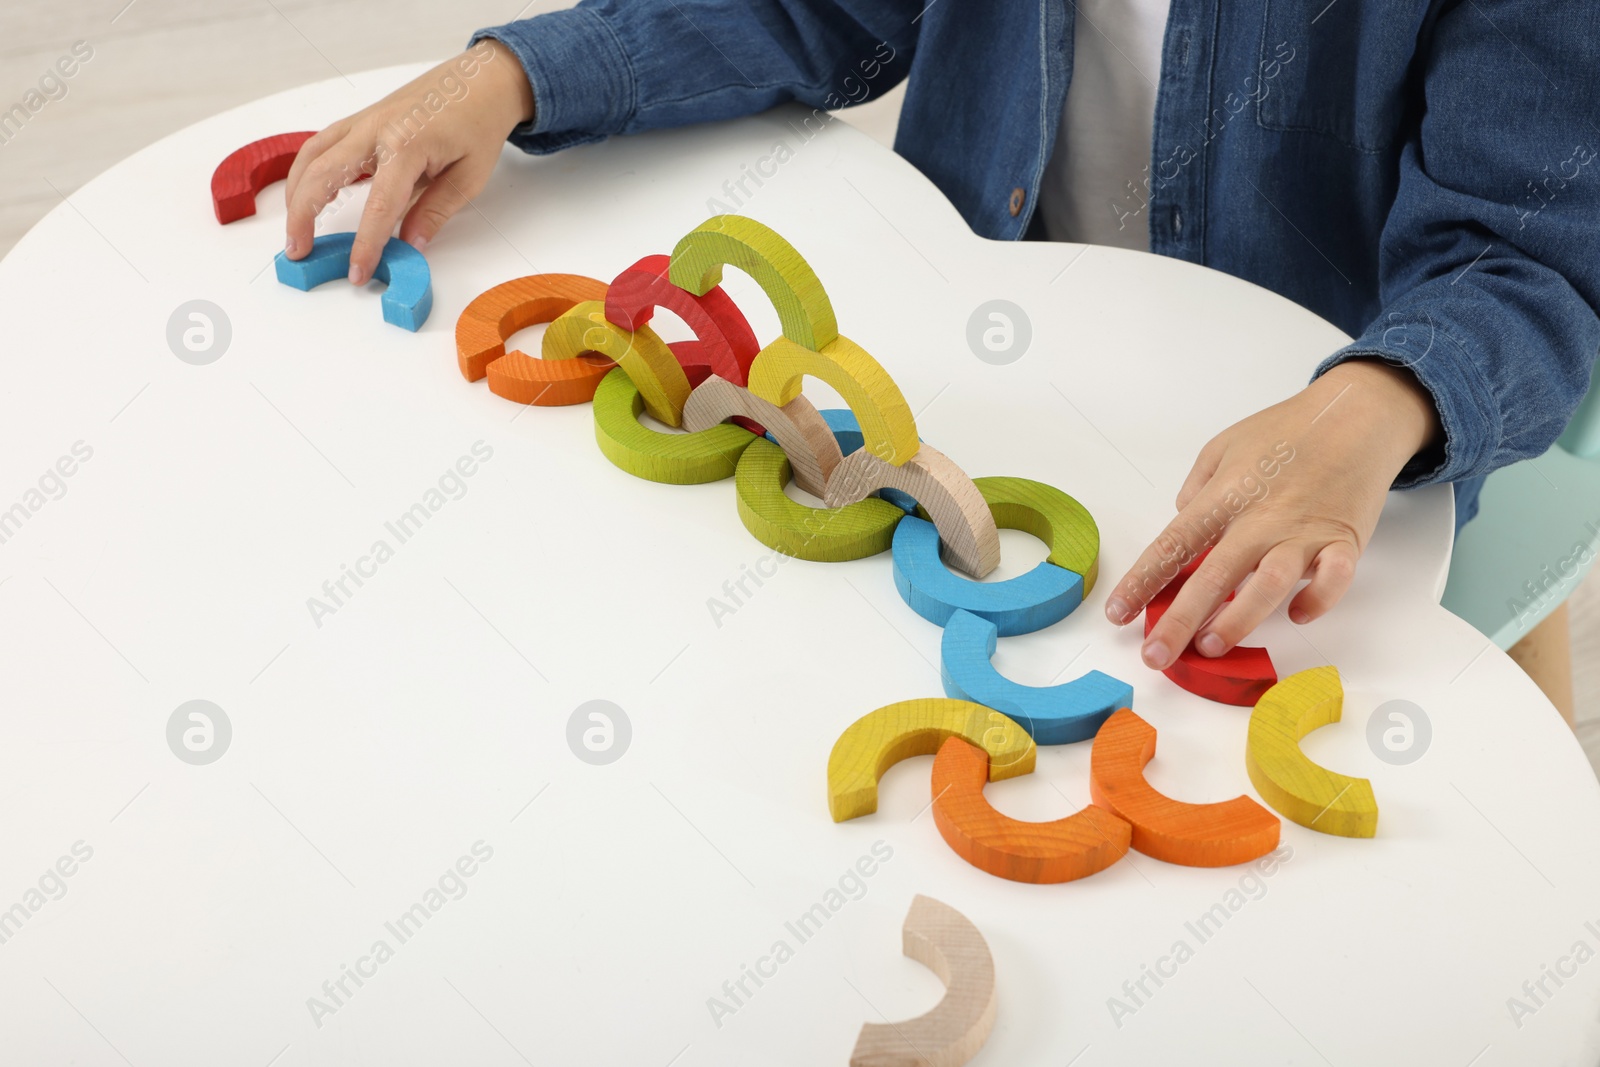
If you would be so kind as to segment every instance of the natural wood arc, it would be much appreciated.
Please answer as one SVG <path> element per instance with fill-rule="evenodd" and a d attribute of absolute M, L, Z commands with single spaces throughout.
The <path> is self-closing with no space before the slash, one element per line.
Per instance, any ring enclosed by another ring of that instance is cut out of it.
<path fill-rule="evenodd" d="M 1106 720 L 1095 737 L 1091 757 L 1091 794 L 1095 803 L 1131 824 L 1133 849 L 1169 863 L 1198 867 L 1231 866 L 1258 858 L 1278 847 L 1281 825 L 1278 819 L 1247 795 L 1216 803 L 1194 804 L 1177 801 L 1158 792 L 1145 779 L 1145 767 L 1156 752 L 1157 730 L 1132 711 L 1123 707 Z"/>
<path fill-rule="evenodd" d="M 607 286 L 590 277 L 566 274 L 541 274 L 516 278 L 491 288 L 470 301 L 457 320 L 455 338 L 460 372 L 469 382 L 488 377 L 490 392 L 517 403 L 552 406 L 590 402 L 600 381 L 616 366 L 611 360 L 600 357 L 545 361 L 518 350 L 507 352 L 504 342 L 518 331 L 537 324 L 550 322 L 582 302 L 604 299 Z"/>
<path fill-rule="evenodd" d="M 683 368 L 691 389 L 691 394 L 714 374 L 702 345 L 697 339 L 668 343 L 670 348 Z M 767 429 L 751 419 L 741 415 L 729 417 L 730 423 L 743 427 L 756 436 L 767 436 Z"/>
<path fill-rule="evenodd" d="M 972 1059 L 990 1036 L 997 1014 L 997 990 L 993 957 L 982 934 L 965 916 L 947 904 L 919 894 L 914 899 L 903 926 L 903 953 L 932 970 L 947 988 L 941 1002 L 926 1014 L 898 1023 L 864 1023 L 851 1058 L 850 1067 L 960 1067 Z"/>
<path fill-rule="evenodd" d="M 1130 845 L 1131 829 L 1126 821 L 1093 804 L 1065 818 L 1046 822 L 1026 822 L 1003 815 L 984 797 L 984 783 L 993 776 L 989 754 L 956 735 L 943 742 L 936 755 L 932 777 L 932 810 L 940 833 L 956 853 L 980 870 L 1014 881 L 1047 884 L 1076 880 L 1101 871 L 1125 855 Z"/>
<path fill-rule="evenodd" d="M 976 484 L 948 456 L 924 443 L 913 458 L 901 465 L 895 466 L 864 448 L 845 457 L 828 480 L 825 502 L 831 508 L 861 500 L 879 490 L 888 488 L 907 493 L 925 510 L 939 533 L 942 551 L 953 564 L 974 578 L 984 578 L 999 564 L 1001 552 L 997 525 L 993 513 Z"/>
<path fill-rule="evenodd" d="M 892 765 L 913 756 L 934 754 L 948 738 L 959 737 L 978 747 L 987 761 L 985 772 L 997 780 L 1032 772 L 1037 750 L 1031 738 L 1013 721 L 996 711 L 970 702 L 945 698 L 924 698 L 898 702 L 876 709 L 856 721 L 837 738 L 829 758 L 827 775 L 830 812 L 837 823 L 871 813 L 877 810 L 878 782 Z"/>
<path fill-rule="evenodd" d="M 691 392 L 683 411 L 683 428 L 692 431 L 701 431 L 735 416 L 751 420 L 765 428 L 788 458 L 795 484 L 801 489 L 819 498 L 825 497 L 827 481 L 842 459 L 836 436 L 807 398 L 798 397 L 781 407 L 756 397 L 745 388 L 712 374 Z"/>
<path fill-rule="evenodd" d="M 1276 684 L 1263 695 L 1250 716 L 1245 763 L 1251 780 L 1266 803 L 1291 821 L 1319 832 L 1349 837 L 1374 837 L 1380 813 L 1369 781 L 1332 772 L 1308 759 L 1298 746 L 1301 739 L 1314 730 L 1341 720 L 1343 692 L 1336 667 L 1326 666 L 1299 672 Z"/>

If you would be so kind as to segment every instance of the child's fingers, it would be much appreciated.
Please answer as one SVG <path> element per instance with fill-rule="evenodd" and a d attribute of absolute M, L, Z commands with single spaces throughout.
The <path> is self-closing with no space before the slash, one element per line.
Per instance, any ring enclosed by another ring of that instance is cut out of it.
<path fill-rule="evenodd" d="M 1355 545 L 1343 540 L 1330 543 L 1319 552 L 1312 564 L 1312 581 L 1291 602 L 1288 613 L 1291 620 L 1298 624 L 1307 623 L 1321 616 L 1338 603 L 1348 589 L 1353 579 L 1360 552 Z"/>
<path fill-rule="evenodd" d="M 1202 449 L 1179 491 L 1176 500 L 1176 508 L 1180 511 L 1184 509 L 1212 479 L 1226 451 L 1226 446 L 1219 437 L 1213 439 Z"/>
<path fill-rule="evenodd" d="M 1145 607 L 1177 574 L 1179 570 L 1208 547 L 1202 543 L 1191 544 L 1189 528 L 1183 521 L 1186 513 L 1180 513 L 1143 552 L 1133 566 L 1117 584 L 1105 605 L 1105 613 L 1109 621 L 1120 626 L 1132 621 Z"/>
<path fill-rule="evenodd" d="M 468 204 L 487 182 L 493 163 L 493 156 L 486 165 L 475 162 L 470 157 L 457 162 L 438 174 L 407 213 L 400 229 L 399 237 L 420 250 L 425 249 L 446 222 Z"/>
<path fill-rule="evenodd" d="M 286 225 L 287 234 L 286 253 L 291 259 L 298 259 L 309 253 L 313 241 L 315 220 L 320 211 L 337 196 L 341 189 L 360 176 L 362 157 L 370 151 L 357 138 L 347 137 L 326 149 L 306 165 L 288 203 Z"/>
<path fill-rule="evenodd" d="M 1187 550 L 1174 534 L 1175 520 L 1144 550 L 1131 568 L 1120 579 L 1107 599 L 1104 608 L 1107 619 L 1115 625 L 1122 626 L 1132 621 L 1154 596 L 1175 576 L 1183 561 L 1184 554 Z"/>
<path fill-rule="evenodd" d="M 1129 623 L 1142 611 L 1151 599 L 1171 582 L 1181 570 L 1207 549 L 1216 538 L 1207 522 L 1210 517 L 1202 508 L 1192 502 L 1175 516 L 1163 530 L 1144 550 L 1134 564 L 1117 583 L 1105 606 L 1105 613 L 1109 621 L 1119 626 Z"/>
<path fill-rule="evenodd" d="M 1289 541 L 1269 550 L 1240 588 L 1233 601 L 1225 605 L 1212 621 L 1205 625 L 1195 641 L 1195 648 L 1203 655 L 1213 657 L 1222 655 L 1234 647 L 1274 612 L 1304 575 L 1319 546 L 1313 542 Z"/>
<path fill-rule="evenodd" d="M 285 201 L 286 205 L 293 201 L 294 193 L 307 167 L 330 147 L 342 140 L 348 130 L 348 120 L 341 120 L 315 134 L 302 145 L 293 162 L 286 180 L 285 191 Z"/>
<path fill-rule="evenodd" d="M 349 280 L 356 285 L 364 284 L 371 278 L 387 242 L 410 205 L 413 192 L 426 167 L 426 157 L 419 153 L 397 152 L 386 162 L 377 167 L 351 250 Z"/>
<path fill-rule="evenodd" d="M 1191 520 L 1190 506 L 1213 477 L 1226 451 L 1226 445 L 1219 435 L 1202 449 L 1178 494 L 1177 503 L 1179 514 L 1144 551 L 1107 600 L 1105 612 L 1110 621 L 1120 626 L 1134 619 L 1155 595 L 1163 589 L 1181 569 L 1207 548 L 1212 541 L 1201 532 L 1205 528 Z"/>
<path fill-rule="evenodd" d="M 1263 557 L 1266 546 L 1247 539 L 1234 529 L 1231 536 L 1224 536 L 1186 580 L 1171 605 L 1148 635 L 1142 649 L 1142 657 L 1147 666 L 1157 670 L 1166 670 L 1190 642 L 1194 635 L 1212 616 L 1244 577 Z"/>

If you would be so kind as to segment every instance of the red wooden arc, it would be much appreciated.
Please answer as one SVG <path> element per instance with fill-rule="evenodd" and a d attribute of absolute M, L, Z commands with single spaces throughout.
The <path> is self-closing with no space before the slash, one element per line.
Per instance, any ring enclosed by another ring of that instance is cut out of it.
<path fill-rule="evenodd" d="M 1266 649 L 1252 646 L 1237 646 L 1218 658 L 1200 655 L 1191 642 L 1163 674 L 1186 691 L 1213 701 L 1236 706 L 1253 707 L 1264 693 L 1279 681 L 1275 668 Z M 1206 553 L 1202 553 L 1175 576 L 1146 606 L 1144 631 L 1147 638 L 1173 601 L 1186 581 L 1205 558 Z"/>
<path fill-rule="evenodd" d="M 266 185 L 286 179 L 300 148 L 315 133 L 307 131 L 275 135 L 248 144 L 228 155 L 216 169 L 212 177 L 211 191 L 215 213 L 219 223 L 226 224 L 256 214 L 256 197 Z"/>
<path fill-rule="evenodd" d="M 699 297 L 669 282 L 669 255 L 646 256 L 614 278 L 605 297 L 605 317 L 615 325 L 630 332 L 649 322 L 658 306 L 678 315 L 689 326 L 702 346 L 697 358 L 703 358 L 710 374 L 714 373 L 735 384 L 745 386 L 749 368 L 760 347 L 744 316 L 722 288 L 715 286 Z"/>

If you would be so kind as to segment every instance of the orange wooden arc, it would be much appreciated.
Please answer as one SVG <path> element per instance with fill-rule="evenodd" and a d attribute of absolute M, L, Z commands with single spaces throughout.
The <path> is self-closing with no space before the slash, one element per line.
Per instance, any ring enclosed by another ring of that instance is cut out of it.
<path fill-rule="evenodd" d="M 1244 863 L 1260 857 L 1278 847 L 1281 822 L 1248 795 L 1217 803 L 1193 804 L 1174 800 L 1155 790 L 1145 779 L 1144 769 L 1156 751 L 1157 731 L 1133 711 L 1125 708 L 1115 712 L 1098 730 L 1091 753 L 1091 794 L 1095 803 L 1127 821 L 1132 827 L 1131 845 L 1136 851 L 1170 863 L 1198 867 L 1219 867 Z"/>
<path fill-rule="evenodd" d="M 553 406 L 591 402 L 600 380 L 616 366 L 611 360 L 589 355 L 570 360 L 546 360 L 515 350 L 506 353 L 505 340 L 519 330 L 555 319 L 581 302 L 605 299 L 606 283 L 582 275 L 542 274 L 513 279 L 478 295 L 463 311 L 455 327 L 458 361 L 463 376 L 471 382 L 487 377 L 490 391 L 516 403 Z"/>
<path fill-rule="evenodd" d="M 936 824 L 949 846 L 971 864 L 991 874 L 1016 881 L 1043 884 L 1075 880 L 1101 871 L 1125 855 L 1130 845 L 1131 829 L 1126 821 L 1093 804 L 1066 818 L 1048 822 L 1027 822 L 1011 818 L 996 811 L 982 792 L 988 779 L 988 754 L 957 736 L 951 736 L 939 748 L 932 771 L 933 812 Z"/>

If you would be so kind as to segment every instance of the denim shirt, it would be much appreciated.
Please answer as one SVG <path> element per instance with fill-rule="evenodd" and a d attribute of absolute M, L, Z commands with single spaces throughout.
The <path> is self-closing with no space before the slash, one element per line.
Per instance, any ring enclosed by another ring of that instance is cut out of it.
<path fill-rule="evenodd" d="M 1331 321 L 1356 339 L 1317 367 L 1317 374 L 1351 357 L 1373 357 L 1411 368 L 1435 400 L 1445 440 L 1405 466 L 1396 488 L 1456 481 L 1462 522 L 1475 510 L 1476 489 L 1489 471 L 1541 453 L 1556 440 L 1587 388 L 1600 340 L 1600 127 L 1591 116 L 1600 101 L 1600 14 L 1582 0 L 1173 0 L 1163 46 L 1150 166 L 1130 179 L 1118 217 L 1148 227 L 1152 251 L 1215 268 L 1274 290 Z M 908 83 L 894 148 L 941 188 L 977 233 L 998 240 L 1027 236 L 1072 74 L 1074 17 L 1068 0 L 760 0 L 584 0 L 578 7 L 484 30 L 516 53 L 532 85 L 537 115 L 510 137 L 524 151 L 543 153 L 620 134 L 751 114 L 790 100 L 830 110 L 876 98 L 902 80 Z"/>

